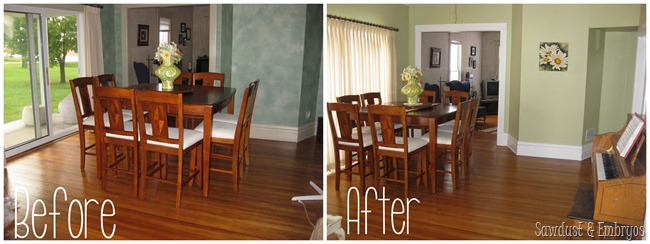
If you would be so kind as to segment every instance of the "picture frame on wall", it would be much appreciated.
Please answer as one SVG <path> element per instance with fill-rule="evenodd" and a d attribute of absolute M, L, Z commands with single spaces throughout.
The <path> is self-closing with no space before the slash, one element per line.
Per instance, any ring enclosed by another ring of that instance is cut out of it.
<path fill-rule="evenodd" d="M 181 23 L 180 27 L 180 31 L 181 33 L 185 33 L 186 31 L 186 23 Z"/>
<path fill-rule="evenodd" d="M 476 60 L 473 60 L 472 63 L 472 68 L 475 69 L 476 69 Z"/>
<path fill-rule="evenodd" d="M 191 40 L 191 28 L 186 28 L 185 37 L 186 40 Z"/>
<path fill-rule="evenodd" d="M 473 57 L 469 57 L 468 63 L 468 67 L 472 67 L 473 59 Z"/>
<path fill-rule="evenodd" d="M 441 59 L 441 50 L 440 48 L 432 47 L 430 49 L 430 68 L 438 68 L 440 67 Z"/>
<path fill-rule="evenodd" d="M 475 46 L 471 46 L 470 51 L 470 56 L 476 56 L 476 48 Z"/>
<path fill-rule="evenodd" d="M 179 45 L 183 43 L 184 38 L 185 38 L 183 34 L 179 34 L 179 36 L 177 44 L 179 44 Z"/>
<path fill-rule="evenodd" d="M 137 37 L 138 35 L 137 41 L 138 39 L 137 45 L 140 46 L 148 46 L 149 38 L 149 26 L 147 25 L 138 25 L 138 30 Z"/>

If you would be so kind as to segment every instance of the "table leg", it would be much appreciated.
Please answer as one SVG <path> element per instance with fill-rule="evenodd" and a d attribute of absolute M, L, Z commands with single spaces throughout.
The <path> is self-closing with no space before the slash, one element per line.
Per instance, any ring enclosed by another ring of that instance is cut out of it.
<path fill-rule="evenodd" d="M 209 170 L 211 158 L 211 142 L 212 120 L 212 111 L 211 107 L 205 107 L 204 110 L 204 129 L 203 133 L 204 133 L 203 149 L 202 151 L 203 155 L 202 160 L 203 160 L 201 170 L 202 177 L 203 183 L 203 193 L 204 197 L 208 197 L 209 180 L 209 176 L 210 170 Z"/>
<path fill-rule="evenodd" d="M 231 97 L 228 105 L 228 113 L 230 114 L 234 114 L 234 97 L 235 96 Z"/>
<path fill-rule="evenodd" d="M 437 122 L 436 118 L 429 118 L 429 150 L 430 154 L 429 161 L 430 159 L 429 170 L 430 180 L 432 188 L 432 193 L 436 193 L 437 182 L 436 177 L 437 173 L 436 168 L 436 163 L 437 159 L 436 155 L 437 141 Z"/>

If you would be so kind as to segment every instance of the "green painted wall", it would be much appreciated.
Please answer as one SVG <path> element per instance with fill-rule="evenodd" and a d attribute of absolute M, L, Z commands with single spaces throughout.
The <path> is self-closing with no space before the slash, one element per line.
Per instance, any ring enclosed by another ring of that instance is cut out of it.
<path fill-rule="evenodd" d="M 328 14 L 349 18 L 360 20 L 386 26 L 398 28 L 400 30 L 396 34 L 396 74 L 400 74 L 404 67 L 414 64 L 414 58 L 409 58 L 411 52 L 408 45 L 412 45 L 409 36 L 409 9 L 406 5 L 390 4 L 344 4 L 340 5 L 332 4 L 328 4 L 327 7 Z M 398 95 L 397 100 L 404 100 L 406 99 L 399 91 L 403 85 L 399 78 L 395 76 L 395 93 Z"/>
<path fill-rule="evenodd" d="M 625 124 L 627 118 L 626 114 L 632 110 L 632 97 L 634 85 L 634 76 L 636 57 L 636 53 L 637 31 L 607 31 L 604 38 L 604 61 L 602 73 L 602 89 L 601 94 L 598 133 L 610 132 L 620 130 Z"/>
<path fill-rule="evenodd" d="M 510 30 L 511 32 L 511 62 L 509 67 L 507 68 L 510 74 L 507 85 L 507 97 L 506 114 L 505 132 L 515 139 L 519 139 L 519 119 L 520 105 L 521 69 L 522 37 L 521 35 L 522 31 L 523 7 L 520 3 L 512 6 L 512 26 Z"/>
<path fill-rule="evenodd" d="M 317 4 L 307 5 L 305 30 L 303 63 L 301 93 L 299 115 L 299 126 L 314 121 L 318 115 L 316 110 L 320 103 L 322 107 L 322 96 L 318 96 L 321 64 L 322 59 L 323 47 L 323 5 Z"/>
<path fill-rule="evenodd" d="M 589 32 L 587 69 L 585 100 L 583 129 L 583 145 L 592 141 L 586 139 L 586 130 L 590 128 L 597 129 L 599 122 L 600 106 L 602 83 L 604 51 L 605 35 L 605 29 L 590 29 Z"/>
<path fill-rule="evenodd" d="M 105 73 L 111 73 L 115 74 L 116 79 L 119 85 L 125 85 L 122 81 L 122 76 L 121 41 L 122 37 L 121 24 L 122 13 L 120 5 L 107 4 L 101 9 L 100 14 L 102 29 L 102 33 L 107 33 L 102 35 L 103 50 L 104 68 Z"/>
<path fill-rule="evenodd" d="M 632 26 L 636 26 L 639 21 L 640 5 L 561 5 L 561 9 L 555 5 L 523 5 L 521 80 L 521 97 L 519 123 L 519 141 L 575 146 L 582 146 L 583 141 L 585 101 L 587 82 L 587 75 L 589 28 Z M 537 53 L 539 43 L 548 41 L 569 42 L 569 69 L 564 72 L 539 71 Z"/>

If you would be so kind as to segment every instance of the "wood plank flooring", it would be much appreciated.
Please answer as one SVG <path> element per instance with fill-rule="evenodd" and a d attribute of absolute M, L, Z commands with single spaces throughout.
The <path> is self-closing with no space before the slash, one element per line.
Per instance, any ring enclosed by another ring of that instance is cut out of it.
<path fill-rule="evenodd" d="M 408 217 L 409 229 L 407 234 L 404 224 L 407 219 L 404 214 L 398 215 L 391 221 L 391 205 L 395 198 L 403 197 L 403 186 L 383 183 L 378 189 L 380 197 L 384 186 L 388 200 L 382 207 L 382 202 L 376 200 L 373 192 L 367 199 L 361 191 L 359 208 L 354 194 L 348 206 L 347 200 L 348 190 L 351 186 L 359 187 L 358 177 L 354 176 L 351 182 L 342 177 L 340 192 L 334 190 L 334 175 L 328 176 L 328 214 L 343 216 L 342 225 L 344 230 L 348 231 L 346 219 L 348 208 L 352 219 L 359 218 L 359 224 L 351 222 L 347 239 L 433 239 L 454 240 L 477 239 L 565 239 L 561 237 L 538 237 L 539 231 L 537 224 L 555 226 L 561 225 L 570 209 L 576 189 L 580 182 L 590 181 L 591 165 L 589 159 L 581 162 L 516 156 L 507 147 L 496 147 L 496 134 L 488 133 L 477 133 L 473 147 L 474 153 L 471 160 L 470 178 L 460 181 L 459 189 L 452 190 L 450 174 L 438 173 L 438 193 L 433 194 L 423 186 L 416 187 L 413 182 L 409 198 L 417 198 L 421 203 L 411 202 Z M 366 199 L 369 211 L 367 221 L 363 211 Z M 398 204 L 394 212 L 403 211 Z M 368 176 L 367 184 L 374 185 Z"/>
<path fill-rule="evenodd" d="M 67 194 L 67 201 L 60 190 L 56 197 L 56 211 L 61 213 L 56 219 L 56 239 L 73 239 L 69 231 L 76 235 L 81 229 L 81 215 L 78 205 L 72 203 L 75 198 L 83 202 L 94 198 L 99 204 L 90 203 L 87 209 L 87 236 L 81 235 L 78 239 L 105 239 L 100 223 L 101 203 L 109 198 L 115 206 L 115 216 L 105 218 L 103 225 L 108 236 L 115 227 L 114 239 L 173 239 L 177 240 L 230 239 L 309 239 L 313 229 L 306 216 L 314 223 L 323 213 L 323 201 L 306 201 L 306 212 L 302 204 L 290 201 L 292 196 L 317 194 L 308 183 L 312 181 L 323 187 L 322 146 L 312 138 L 299 143 L 292 143 L 258 140 L 251 140 L 251 164 L 241 181 L 239 195 L 232 191 L 232 176 L 224 174 L 211 173 L 210 196 L 205 198 L 198 186 L 183 188 L 181 208 L 177 213 L 175 206 L 176 186 L 148 181 L 145 200 L 139 200 L 132 194 L 132 176 L 121 174 L 110 176 L 107 192 L 101 191 L 100 182 L 96 175 L 96 162 L 94 156 L 88 156 L 85 171 L 79 169 L 79 152 L 78 135 L 74 135 L 20 156 L 8 160 L 5 166 L 7 183 L 5 189 L 9 196 L 16 197 L 18 202 L 18 221 L 22 220 L 27 210 L 33 213 L 53 212 L 53 195 L 57 187 L 62 186 Z M 26 222 L 30 231 L 25 239 L 37 239 L 32 231 L 34 227 L 39 235 L 46 229 L 43 239 L 54 239 L 53 219 L 51 215 L 36 218 L 36 222 L 31 224 L 31 213 Z M 24 235 L 28 229 L 22 225 L 17 228 L 17 234 Z M 46 210 L 38 203 L 33 211 L 33 204 L 38 198 L 44 202 Z M 111 214 L 111 210 L 107 207 L 106 214 Z M 27 192 L 28 200 L 23 190 Z"/>

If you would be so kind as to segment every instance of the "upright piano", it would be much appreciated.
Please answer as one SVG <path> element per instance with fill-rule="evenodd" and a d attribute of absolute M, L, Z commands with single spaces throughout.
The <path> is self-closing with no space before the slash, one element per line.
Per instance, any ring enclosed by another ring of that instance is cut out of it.
<path fill-rule="evenodd" d="M 575 196 L 573 206 L 568 216 L 570 220 L 578 220 L 592 222 L 602 222 L 611 224 L 635 226 L 643 226 L 645 213 L 646 199 L 645 146 L 645 128 L 643 128 L 638 136 L 632 139 L 634 143 L 625 157 L 623 157 L 617 146 L 621 137 L 626 138 L 625 131 L 634 116 L 639 116 L 630 114 L 624 127 L 620 131 L 596 135 L 593 140 L 592 155 L 591 160 L 593 173 L 592 178 L 592 184 L 581 184 Z"/>

